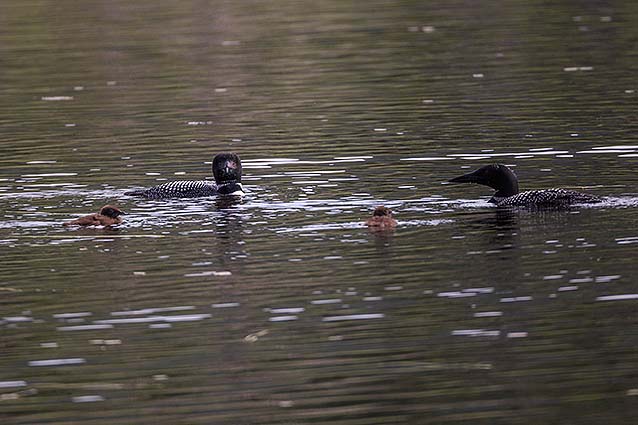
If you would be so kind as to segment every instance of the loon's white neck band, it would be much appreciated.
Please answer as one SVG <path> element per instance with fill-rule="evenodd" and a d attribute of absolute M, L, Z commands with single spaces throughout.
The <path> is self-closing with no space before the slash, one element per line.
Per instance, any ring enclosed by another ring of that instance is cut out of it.
<path fill-rule="evenodd" d="M 243 187 L 241 183 L 234 181 L 230 181 L 232 182 L 225 182 L 219 185 L 218 186 L 218 191 L 221 195 L 238 196 L 242 196 L 245 194 L 243 190 Z M 229 186 L 230 186 L 235 189 L 231 192 L 227 192 Z M 219 190 L 222 189 L 224 190 Z"/>

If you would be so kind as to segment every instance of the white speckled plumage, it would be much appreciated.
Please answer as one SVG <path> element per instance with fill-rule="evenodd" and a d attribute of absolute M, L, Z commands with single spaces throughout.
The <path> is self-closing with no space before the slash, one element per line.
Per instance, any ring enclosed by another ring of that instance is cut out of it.
<path fill-rule="evenodd" d="M 501 198 L 492 197 L 492 202 L 499 206 L 534 206 L 538 207 L 549 206 L 565 206 L 574 204 L 595 203 L 601 202 L 603 200 L 596 196 L 576 191 L 557 188 L 549 189 L 525 191 L 509 197 Z"/>
<path fill-rule="evenodd" d="M 206 181 L 172 181 L 145 190 L 137 191 L 131 194 L 143 196 L 149 199 L 178 198 L 212 196 L 218 193 L 216 184 Z"/>

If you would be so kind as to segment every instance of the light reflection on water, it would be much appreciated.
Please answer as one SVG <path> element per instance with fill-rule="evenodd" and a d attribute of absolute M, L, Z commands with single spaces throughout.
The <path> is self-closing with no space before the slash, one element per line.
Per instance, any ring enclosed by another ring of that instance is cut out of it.
<path fill-rule="evenodd" d="M 0 13 L 3 68 L 0 108 L 4 152 L 0 182 L 0 417 L 4 423 L 158 423 L 259 423 L 580 423 L 628 424 L 635 420 L 638 385 L 635 326 L 638 272 L 635 262 L 637 193 L 634 62 L 627 49 L 636 38 L 637 8 L 629 4 L 551 5 L 518 1 L 498 7 L 457 2 L 280 2 L 276 7 L 266 2 L 124 2 L 75 4 L 9 1 Z M 558 211 L 503 210 L 488 203 L 490 188 L 445 183 L 462 172 L 496 160 L 514 166 L 523 190 L 556 187 L 580 188 L 608 198 L 606 202 Z M 240 200 L 206 199 L 151 201 L 125 196 L 124 191 L 173 179 L 210 179 L 210 162 L 216 151 L 236 150 L 243 158 L 247 196 Z M 63 228 L 64 221 L 93 212 L 110 202 L 130 213 L 115 228 Z M 370 232 L 362 223 L 380 203 L 392 208 L 399 225 L 392 232 Z"/>

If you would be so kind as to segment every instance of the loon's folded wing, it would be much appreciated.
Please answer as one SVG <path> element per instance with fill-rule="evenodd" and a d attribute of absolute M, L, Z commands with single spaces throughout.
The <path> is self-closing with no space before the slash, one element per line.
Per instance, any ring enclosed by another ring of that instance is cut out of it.
<path fill-rule="evenodd" d="M 150 199 L 183 198 L 213 196 L 218 193 L 216 184 L 203 180 L 201 181 L 175 181 L 169 182 L 146 189 L 136 190 L 125 192 L 126 195 L 137 196 L 141 196 Z"/>
<path fill-rule="evenodd" d="M 551 189 L 526 191 L 506 198 L 496 199 L 495 203 L 499 206 L 557 207 L 575 204 L 592 203 L 598 203 L 604 200 L 597 196 L 581 192 L 571 190 L 556 188 Z"/>

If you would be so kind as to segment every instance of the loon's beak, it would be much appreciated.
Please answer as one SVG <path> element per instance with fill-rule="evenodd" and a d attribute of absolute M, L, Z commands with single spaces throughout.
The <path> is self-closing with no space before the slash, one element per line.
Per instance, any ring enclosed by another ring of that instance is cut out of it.
<path fill-rule="evenodd" d="M 237 172 L 237 164 L 233 161 L 226 161 L 222 170 L 222 172 L 227 176 L 234 176 Z"/>
<path fill-rule="evenodd" d="M 459 176 L 449 180 L 450 183 L 475 183 L 482 184 L 483 182 L 483 178 L 477 175 L 475 171 L 470 173 Z"/>

